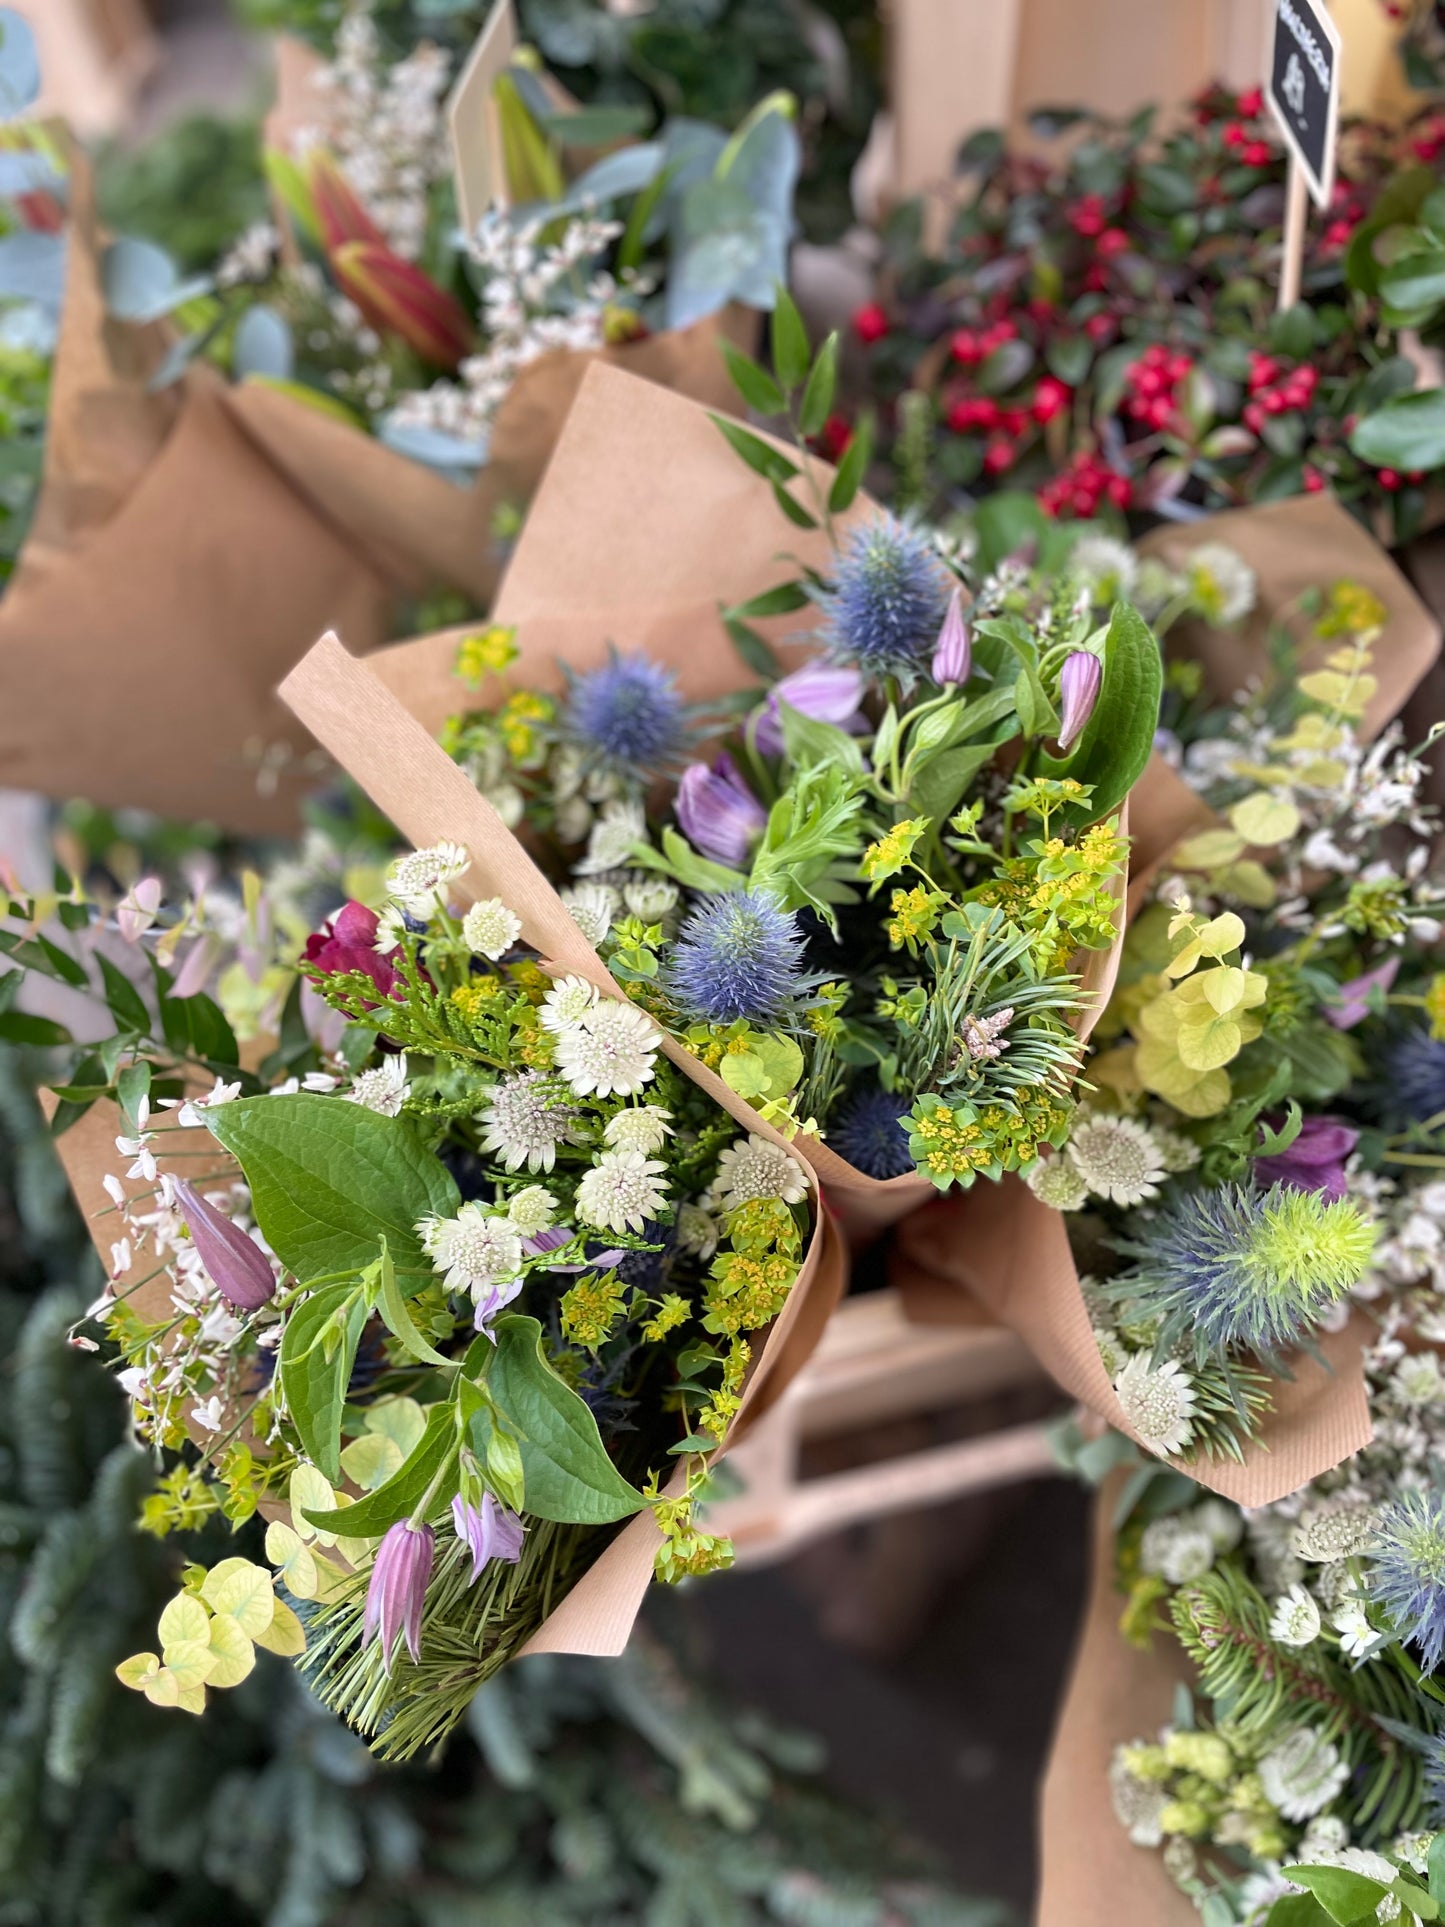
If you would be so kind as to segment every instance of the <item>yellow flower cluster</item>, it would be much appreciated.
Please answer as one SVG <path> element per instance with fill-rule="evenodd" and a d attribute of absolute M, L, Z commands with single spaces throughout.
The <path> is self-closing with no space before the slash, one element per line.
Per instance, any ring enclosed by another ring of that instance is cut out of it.
<path fill-rule="evenodd" d="M 930 818 L 899 821 L 881 838 L 868 846 L 863 853 L 860 866 L 864 878 L 875 884 L 894 874 L 908 862 L 916 844 L 929 827 Z"/>
<path fill-rule="evenodd" d="M 537 754 L 540 747 L 539 726 L 549 723 L 556 714 L 556 705 L 552 698 L 534 691 L 520 690 L 509 696 L 498 712 L 498 724 L 502 740 L 510 757 L 516 764 L 525 764 Z"/>
<path fill-rule="evenodd" d="M 614 1272 L 583 1277 L 560 1300 L 561 1329 L 565 1339 L 589 1349 L 594 1349 L 604 1341 L 624 1309 L 624 1288 Z"/>
<path fill-rule="evenodd" d="M 499 673 L 509 667 L 518 657 L 515 627 L 493 623 L 485 629 L 465 637 L 458 646 L 454 670 L 458 678 L 474 686 L 479 685 L 488 674 Z"/>

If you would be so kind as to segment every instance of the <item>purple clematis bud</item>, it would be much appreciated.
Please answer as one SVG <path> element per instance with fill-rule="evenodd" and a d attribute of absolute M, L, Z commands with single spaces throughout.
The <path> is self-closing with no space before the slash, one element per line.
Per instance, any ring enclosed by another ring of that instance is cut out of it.
<path fill-rule="evenodd" d="M 689 765 L 679 780 L 676 803 L 677 819 L 686 837 L 703 856 L 735 869 L 744 863 L 750 847 L 766 826 L 766 812 L 742 780 L 728 754 L 721 753 L 711 769 L 700 763 Z"/>
<path fill-rule="evenodd" d="M 1065 660 L 1060 677 L 1060 691 L 1062 706 L 1062 722 L 1058 741 L 1061 751 L 1067 751 L 1083 730 L 1094 710 L 1103 680 L 1103 666 L 1100 658 L 1088 651 L 1074 651 Z"/>
<path fill-rule="evenodd" d="M 480 1507 L 467 1504 L 459 1494 L 452 1501 L 452 1512 L 457 1537 L 470 1548 L 474 1560 L 469 1583 L 475 1584 L 489 1562 L 496 1559 L 515 1565 L 521 1558 L 525 1528 L 520 1516 L 505 1506 L 490 1492 L 484 1492 Z"/>
<path fill-rule="evenodd" d="M 952 594 L 934 652 L 931 671 L 933 681 L 943 688 L 967 682 L 971 669 L 971 637 L 963 617 L 961 592 L 956 588 Z"/>
<path fill-rule="evenodd" d="M 421 1621 L 426 1589 L 433 1565 L 435 1536 L 430 1526 L 416 1526 L 409 1521 L 400 1521 L 388 1529 L 377 1550 L 369 1582 L 364 1615 L 364 1638 L 368 1643 L 379 1634 L 385 1670 L 390 1671 L 398 1634 L 403 1633 L 413 1662 L 419 1659 Z"/>
<path fill-rule="evenodd" d="M 1317 1192 L 1333 1203 L 1346 1195 L 1345 1167 L 1358 1142 L 1359 1132 L 1338 1118 L 1321 1116 L 1305 1119 L 1293 1143 L 1281 1152 L 1252 1159 L 1256 1181 L 1266 1186 L 1280 1184 L 1304 1191 Z"/>
<path fill-rule="evenodd" d="M 821 661 L 811 663 L 781 679 L 770 691 L 756 729 L 756 744 L 766 755 L 780 754 L 784 746 L 779 705 L 782 701 L 812 719 L 834 724 L 856 734 L 867 726 L 859 710 L 866 682 L 860 672 Z"/>
<path fill-rule="evenodd" d="M 176 1199 L 185 1216 L 191 1237 L 210 1278 L 223 1298 L 236 1310 L 255 1311 L 270 1301 L 278 1287 L 271 1263 L 256 1242 L 198 1194 L 188 1182 L 176 1180 L 174 1187 Z"/>
<path fill-rule="evenodd" d="M 1338 986 L 1335 1001 L 1325 1006 L 1322 1013 L 1329 1022 L 1340 1030 L 1352 1029 L 1370 1015 L 1374 1001 L 1373 993 L 1378 990 L 1382 997 L 1390 991 L 1400 966 L 1399 958 L 1391 958 L 1374 969 Z"/>

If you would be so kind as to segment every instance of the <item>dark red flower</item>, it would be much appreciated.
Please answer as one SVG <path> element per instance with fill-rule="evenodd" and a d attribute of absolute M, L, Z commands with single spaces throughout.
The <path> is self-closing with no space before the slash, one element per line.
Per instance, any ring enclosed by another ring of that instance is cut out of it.
<path fill-rule="evenodd" d="M 337 914 L 306 940 L 304 958 L 316 972 L 325 975 L 359 972 L 369 977 L 383 998 L 392 996 L 399 976 L 391 962 L 374 948 L 379 922 L 375 912 L 354 901 L 348 901 Z"/>

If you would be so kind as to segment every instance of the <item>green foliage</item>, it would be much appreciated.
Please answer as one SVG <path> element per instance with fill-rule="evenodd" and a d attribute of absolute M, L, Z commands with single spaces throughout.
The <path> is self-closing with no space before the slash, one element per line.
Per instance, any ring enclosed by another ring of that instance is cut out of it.
<path fill-rule="evenodd" d="M 143 236 L 163 245 L 185 273 L 208 271 L 247 227 L 267 217 L 267 190 L 260 163 L 260 132 L 253 120 L 230 121 L 199 115 L 185 118 L 137 149 L 109 143 L 96 155 L 95 174 L 100 217 L 108 231 Z"/>

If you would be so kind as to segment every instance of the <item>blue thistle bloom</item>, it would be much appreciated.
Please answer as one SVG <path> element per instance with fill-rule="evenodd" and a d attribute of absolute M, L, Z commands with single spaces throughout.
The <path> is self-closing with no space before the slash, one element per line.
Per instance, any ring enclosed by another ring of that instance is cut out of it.
<path fill-rule="evenodd" d="M 949 583 L 942 566 L 925 537 L 891 516 L 882 516 L 845 536 L 832 587 L 819 597 L 828 617 L 823 634 L 835 659 L 856 664 L 872 676 L 896 675 L 909 684 L 930 662 L 949 603 Z"/>
<path fill-rule="evenodd" d="M 641 654 L 619 655 L 614 648 L 606 665 L 571 678 L 564 718 L 566 729 L 587 750 L 635 770 L 661 767 L 680 751 L 684 740 L 684 705 L 671 671 Z"/>
<path fill-rule="evenodd" d="M 847 1104 L 836 1123 L 829 1128 L 828 1141 L 832 1149 L 856 1169 L 875 1179 L 890 1179 L 916 1169 L 901 1118 L 911 1107 L 875 1085 L 860 1089 Z"/>
<path fill-rule="evenodd" d="M 1331 1201 L 1319 1193 L 1280 1184 L 1262 1192 L 1239 1184 L 1180 1192 L 1147 1223 L 1137 1240 L 1120 1246 L 1138 1261 L 1132 1271 L 1117 1281 L 1116 1294 L 1128 1300 L 1141 1318 L 1159 1317 L 1161 1347 L 1188 1339 L 1201 1362 L 1235 1348 L 1249 1351 L 1266 1361 L 1299 1339 L 1363 1274 L 1374 1250 L 1375 1229 L 1351 1199 Z"/>
<path fill-rule="evenodd" d="M 1387 1614 L 1400 1636 L 1419 1647 L 1426 1672 L 1434 1672 L 1445 1652 L 1445 1495 L 1416 1488 L 1404 1491 L 1379 1518 L 1374 1542 L 1365 1554 L 1369 1595 Z"/>
<path fill-rule="evenodd" d="M 1386 1048 L 1380 1096 L 1389 1119 L 1402 1128 L 1421 1123 L 1445 1110 L 1445 1041 L 1434 1038 L 1425 1026 L 1417 1026 L 1400 1033 Z"/>
<path fill-rule="evenodd" d="M 689 1017 L 725 1024 L 737 1020 L 766 1021 L 779 1018 L 804 985 L 805 939 L 793 913 L 783 911 L 764 893 L 741 891 L 713 896 L 685 920 L 673 947 L 666 987 Z"/>

